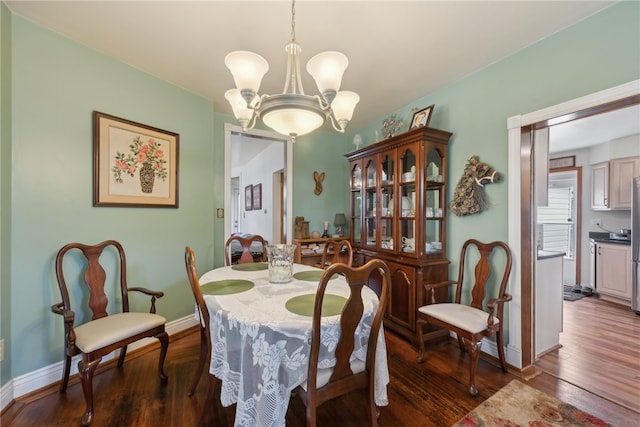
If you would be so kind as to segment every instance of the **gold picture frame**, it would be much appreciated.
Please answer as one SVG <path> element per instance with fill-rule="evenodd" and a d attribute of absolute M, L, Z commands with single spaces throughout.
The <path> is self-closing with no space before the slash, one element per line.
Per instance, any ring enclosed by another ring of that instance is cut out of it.
<path fill-rule="evenodd" d="M 93 115 L 94 172 L 93 206 L 132 207 L 159 207 L 178 208 L 178 176 L 179 134 L 149 126 L 100 112 L 94 110 Z"/>

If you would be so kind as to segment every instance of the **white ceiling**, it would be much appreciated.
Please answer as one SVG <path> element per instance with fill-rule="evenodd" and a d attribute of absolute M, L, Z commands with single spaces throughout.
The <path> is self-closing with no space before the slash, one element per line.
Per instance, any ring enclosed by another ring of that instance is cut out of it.
<path fill-rule="evenodd" d="M 470 74 L 521 50 L 615 3 L 611 1 L 324 1 L 299 0 L 296 4 L 296 39 L 302 45 L 302 67 L 311 56 L 324 50 L 340 50 L 349 57 L 350 64 L 344 76 L 342 88 L 358 92 L 361 98 L 350 127 L 354 129 L 374 121 Z M 217 112 L 231 113 L 223 94 L 233 86 L 233 79 L 224 65 L 224 56 L 232 50 L 252 50 L 268 59 L 271 68 L 263 80 L 261 93 L 277 93 L 283 90 L 286 61 L 284 46 L 289 41 L 291 28 L 290 1 L 94 1 L 4 1 L 11 11 L 78 42 L 212 101 Z M 315 85 L 303 70 L 303 84 L 307 93 L 316 93 Z"/>
<path fill-rule="evenodd" d="M 632 135 L 640 134 L 640 104 L 629 107 L 553 126 L 550 129 L 550 143 L 549 152 L 553 153 L 574 150 L 612 141 Z"/>

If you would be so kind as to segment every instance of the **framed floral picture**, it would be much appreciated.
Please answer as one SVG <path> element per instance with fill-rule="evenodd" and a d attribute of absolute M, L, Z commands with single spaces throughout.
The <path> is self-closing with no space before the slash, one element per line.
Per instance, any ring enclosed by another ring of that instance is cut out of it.
<path fill-rule="evenodd" d="M 140 207 L 159 207 L 178 208 L 178 172 L 179 134 L 163 130 L 99 112 L 93 111 L 94 182 L 93 195 L 93 206 Z"/>
<path fill-rule="evenodd" d="M 428 127 L 434 107 L 434 104 L 417 111 L 414 113 L 411 122 L 410 129 L 421 127 Z"/>
<path fill-rule="evenodd" d="M 252 189 L 253 195 L 253 209 L 256 210 L 260 210 L 262 205 L 261 200 L 262 202 L 261 193 L 261 184 L 255 184 L 257 185 L 253 185 Z"/>
<path fill-rule="evenodd" d="M 249 185 L 245 187 L 245 211 L 249 211 L 253 210 L 253 185 Z"/>

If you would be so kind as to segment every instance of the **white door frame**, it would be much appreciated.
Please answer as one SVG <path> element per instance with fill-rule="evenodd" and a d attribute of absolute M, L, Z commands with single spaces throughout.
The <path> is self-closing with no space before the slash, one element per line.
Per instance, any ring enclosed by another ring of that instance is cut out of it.
<path fill-rule="evenodd" d="M 508 241 L 513 253 L 514 261 L 509 286 L 513 299 L 509 304 L 509 343 L 507 347 L 507 362 L 519 368 L 523 368 L 522 329 L 522 291 L 521 268 L 522 264 L 521 241 L 522 226 L 521 221 L 521 209 L 530 209 L 531 207 L 521 206 L 520 192 L 521 176 L 521 128 L 537 123 L 640 94 L 640 79 L 569 101 L 526 114 L 513 116 L 507 119 L 508 139 Z M 532 318 L 530 320 L 532 326 L 534 321 L 533 315 L 534 311 L 531 307 Z M 531 277 L 532 284 L 535 278 Z"/>
<path fill-rule="evenodd" d="M 225 212 L 230 212 L 231 194 L 230 186 L 231 174 L 231 133 L 237 133 L 251 135 L 277 140 L 281 140 L 285 145 L 285 181 L 286 185 L 285 200 L 285 230 L 287 243 L 291 243 L 293 232 L 292 183 L 292 177 L 293 167 L 292 163 L 293 155 L 293 144 L 291 140 L 282 135 L 272 131 L 267 131 L 254 129 L 245 131 L 239 126 L 229 123 L 225 123 L 224 130 L 225 155 L 224 166 L 224 206 Z M 224 228 L 224 236 L 222 242 L 231 234 L 231 224 L 230 215 L 225 215 Z"/>

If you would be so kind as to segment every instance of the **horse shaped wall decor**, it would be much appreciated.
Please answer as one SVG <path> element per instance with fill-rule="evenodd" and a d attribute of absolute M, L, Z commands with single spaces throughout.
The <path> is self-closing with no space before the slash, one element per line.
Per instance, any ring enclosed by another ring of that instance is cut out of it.
<path fill-rule="evenodd" d="M 449 202 L 449 207 L 454 214 L 458 216 L 470 215 L 481 212 L 487 205 L 484 192 L 484 185 L 498 181 L 501 175 L 487 164 L 479 161 L 479 156 L 473 155 L 468 161 L 465 167 L 464 172 L 455 189 L 453 199 Z"/>

